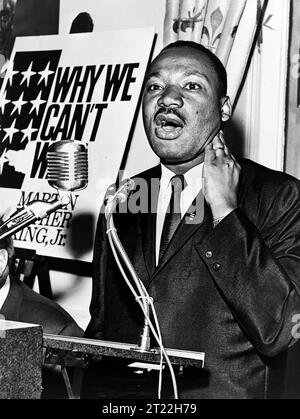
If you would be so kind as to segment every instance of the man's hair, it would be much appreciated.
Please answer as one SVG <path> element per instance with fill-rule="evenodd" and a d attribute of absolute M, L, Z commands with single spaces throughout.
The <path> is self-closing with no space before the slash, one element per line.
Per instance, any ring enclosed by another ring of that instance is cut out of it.
<path fill-rule="evenodd" d="M 220 97 L 225 97 L 227 93 L 227 73 L 225 68 L 221 61 L 220 61 L 216 55 L 202 45 L 198 43 L 191 41 L 177 41 L 170 44 L 163 48 L 159 55 L 163 53 L 163 52 L 172 48 L 193 48 L 201 52 L 206 55 L 212 65 L 214 71 L 217 77 L 218 81 L 218 93 Z"/>
<path fill-rule="evenodd" d="M 10 13 L 8 9 L 4 9 L 0 11 L 0 17 L 5 16 L 10 16 Z"/>

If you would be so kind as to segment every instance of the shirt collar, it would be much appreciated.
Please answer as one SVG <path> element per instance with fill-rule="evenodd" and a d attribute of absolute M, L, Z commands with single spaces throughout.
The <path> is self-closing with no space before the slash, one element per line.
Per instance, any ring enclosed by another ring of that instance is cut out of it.
<path fill-rule="evenodd" d="M 160 188 L 163 190 L 167 189 L 169 185 L 170 181 L 175 175 L 172 171 L 162 164 L 161 165 L 161 171 Z"/>
<path fill-rule="evenodd" d="M 188 187 L 196 191 L 202 188 L 202 176 L 204 163 L 202 163 L 192 168 L 187 172 L 184 175 L 186 183 L 187 183 Z"/>
<path fill-rule="evenodd" d="M 204 163 L 198 164 L 200 165 L 195 166 L 185 173 L 184 176 L 186 182 L 188 187 L 197 190 L 201 189 L 202 185 L 202 176 Z M 167 189 L 171 179 L 175 176 L 174 172 L 173 172 L 161 163 L 161 179 L 160 184 L 162 189 Z"/>

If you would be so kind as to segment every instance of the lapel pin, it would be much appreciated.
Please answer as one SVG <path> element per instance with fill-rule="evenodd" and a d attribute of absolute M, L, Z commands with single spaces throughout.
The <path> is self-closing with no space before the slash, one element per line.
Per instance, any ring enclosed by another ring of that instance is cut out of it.
<path fill-rule="evenodd" d="M 196 216 L 196 212 L 194 212 L 189 214 L 188 214 L 190 221 L 193 221 L 194 220 Z"/>

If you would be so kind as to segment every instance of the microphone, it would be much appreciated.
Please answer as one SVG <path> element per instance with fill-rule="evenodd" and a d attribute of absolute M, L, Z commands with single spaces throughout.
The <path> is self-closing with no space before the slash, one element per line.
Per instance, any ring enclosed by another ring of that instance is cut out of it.
<path fill-rule="evenodd" d="M 133 191 L 135 188 L 135 181 L 129 178 L 125 182 L 118 190 L 116 194 L 118 199 L 121 203 L 125 202 L 125 201 L 128 197 L 131 191 Z"/>
<path fill-rule="evenodd" d="M 62 192 L 69 192 L 78 191 L 86 188 L 88 181 L 88 154 L 85 145 L 78 141 L 72 140 L 64 140 L 53 143 L 49 148 L 47 154 L 47 179 L 50 186 Z M 22 208 L 14 212 L 0 227 L 0 240 L 16 233 L 31 224 L 46 217 L 57 210 L 70 203 L 70 198 L 68 194 L 64 193 L 59 199 L 51 202 L 46 202 L 38 200 L 30 202 Z"/>
<path fill-rule="evenodd" d="M 115 194 L 109 195 L 106 197 L 105 202 L 105 215 L 106 219 L 108 219 L 116 207 L 116 206 L 119 200 L 120 204 L 126 201 L 131 191 L 135 190 L 135 182 L 131 179 L 130 178 L 125 180 L 116 192 Z"/>
<path fill-rule="evenodd" d="M 88 180 L 88 165 L 87 150 L 84 144 L 78 141 L 68 140 L 63 140 L 54 143 L 49 147 L 47 155 L 47 166 L 48 164 L 47 178 L 49 185 L 61 191 L 78 191 L 83 189 L 87 186 Z"/>

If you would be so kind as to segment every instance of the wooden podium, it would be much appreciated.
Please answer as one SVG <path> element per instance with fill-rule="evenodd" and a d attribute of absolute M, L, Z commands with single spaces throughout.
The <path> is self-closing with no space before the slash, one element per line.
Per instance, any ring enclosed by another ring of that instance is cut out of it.
<path fill-rule="evenodd" d="M 42 344 L 43 340 L 42 329 L 40 326 L 36 326 L 23 323 L 17 323 L 0 319 L 0 399 L 40 399 L 42 390 L 42 375 L 41 371 L 43 359 L 43 355 Z"/>

